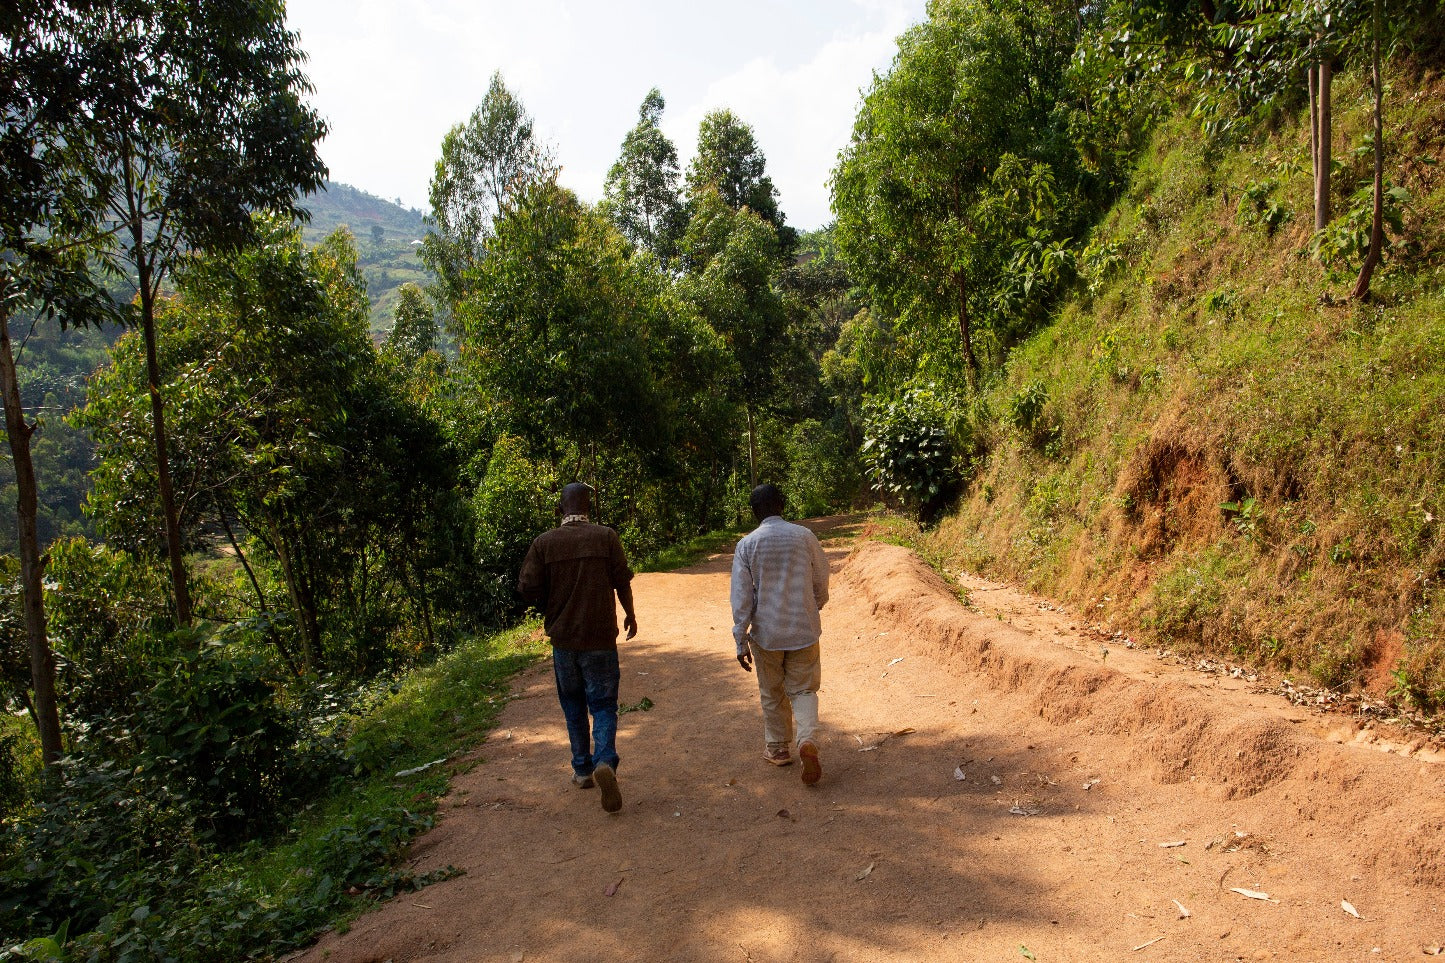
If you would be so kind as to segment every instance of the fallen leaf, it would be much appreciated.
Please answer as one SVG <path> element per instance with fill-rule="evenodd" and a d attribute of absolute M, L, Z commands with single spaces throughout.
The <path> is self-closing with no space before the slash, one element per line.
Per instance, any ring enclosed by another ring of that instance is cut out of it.
<path fill-rule="evenodd" d="M 953 774 L 953 778 L 958 781 L 965 781 L 966 775 L 962 767 L 960 766 L 955 768 Z"/>
<path fill-rule="evenodd" d="M 1266 901 L 1271 901 L 1269 894 L 1237 887 L 1233 887 L 1231 891 L 1251 899 Z"/>
<path fill-rule="evenodd" d="M 1139 945 L 1132 948 L 1132 951 L 1136 951 L 1136 952 L 1161 941 L 1166 938 L 1163 935 L 1145 943 Z"/>
<path fill-rule="evenodd" d="M 854 877 L 856 881 L 861 881 L 867 878 L 872 872 L 876 864 L 871 862 L 867 867 L 857 874 Z"/>
<path fill-rule="evenodd" d="M 786 808 L 780 810 L 775 814 L 781 818 L 790 818 L 791 814 Z"/>
<path fill-rule="evenodd" d="M 875 750 L 879 748 L 879 746 L 875 744 L 862 747 L 857 751 L 862 752 L 866 752 Z"/>
<path fill-rule="evenodd" d="M 1026 946 L 1021 944 L 1019 947 L 1020 954 L 1025 958 L 1031 960 L 1037 960 L 1036 955 Z"/>
<path fill-rule="evenodd" d="M 1361 915 L 1351 903 L 1345 900 L 1341 900 L 1341 907 L 1343 911 L 1357 919 L 1362 919 Z"/>
<path fill-rule="evenodd" d="M 912 733 L 916 731 L 913 727 L 906 727 L 891 734 L 895 737 L 901 736 Z"/>
<path fill-rule="evenodd" d="M 1031 816 L 1039 814 L 1040 810 L 1033 808 L 1027 808 L 1016 805 L 1008 811 L 1012 814 L 1022 816 Z"/>
<path fill-rule="evenodd" d="M 1174 841 L 1172 842 L 1167 842 L 1159 844 L 1160 848 L 1176 848 L 1185 846 L 1188 841 Z"/>
<path fill-rule="evenodd" d="M 990 777 L 991 782 L 995 785 L 1001 785 L 1003 780 L 996 775 L 990 776 Z"/>
<path fill-rule="evenodd" d="M 1443 948 L 1439 945 L 1431 945 L 1421 948 L 1424 955 L 1434 956 L 1445 955 L 1445 948 Z"/>
<path fill-rule="evenodd" d="M 904 660 L 904 657 L 898 657 L 891 660 L 886 664 L 890 667 L 899 663 Z"/>
<path fill-rule="evenodd" d="M 623 878 L 619 878 L 608 886 L 605 891 L 605 896 L 610 897 L 614 896 L 623 882 Z"/>
<path fill-rule="evenodd" d="M 1177 899 L 1172 901 L 1178 910 L 1180 919 L 1192 917 L 1192 912 L 1185 907 Z"/>

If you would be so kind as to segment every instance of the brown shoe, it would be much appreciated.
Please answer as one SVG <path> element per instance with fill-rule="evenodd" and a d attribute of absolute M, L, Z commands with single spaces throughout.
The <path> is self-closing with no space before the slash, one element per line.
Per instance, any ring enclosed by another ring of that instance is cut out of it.
<path fill-rule="evenodd" d="M 786 747 L 781 748 L 766 748 L 762 758 L 772 765 L 781 767 L 791 765 L 794 760 Z"/>
<path fill-rule="evenodd" d="M 799 755 L 803 764 L 801 780 L 805 785 L 814 785 L 820 781 L 822 773 L 819 757 L 818 747 L 813 742 L 804 742 L 799 747 Z"/>
<path fill-rule="evenodd" d="M 593 777 L 601 793 L 601 805 L 605 812 L 612 813 L 618 812 L 622 806 L 622 799 L 614 770 L 608 765 L 599 765 L 594 770 Z"/>

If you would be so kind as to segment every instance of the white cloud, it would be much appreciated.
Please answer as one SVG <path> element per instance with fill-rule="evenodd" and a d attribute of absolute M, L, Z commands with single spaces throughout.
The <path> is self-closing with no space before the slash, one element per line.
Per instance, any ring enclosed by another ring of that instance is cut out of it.
<path fill-rule="evenodd" d="M 321 152 L 336 180 L 422 208 L 441 139 L 451 126 L 464 120 L 481 100 L 492 72 L 499 69 L 537 121 L 538 132 L 555 146 L 566 184 L 587 199 L 599 198 L 606 173 L 648 87 L 658 86 L 669 100 L 663 124 L 686 161 L 694 146 L 698 122 L 707 110 L 726 106 L 753 125 L 790 222 L 805 229 L 828 221 L 826 178 L 850 132 L 860 89 L 891 60 L 896 35 L 924 14 L 924 0 L 790 0 L 734 0 L 727 8 L 646 0 L 615 0 L 606 4 L 543 0 L 520 3 L 497 0 L 288 0 L 288 19 L 311 58 L 307 71 L 317 88 L 313 101 L 332 126 Z"/>

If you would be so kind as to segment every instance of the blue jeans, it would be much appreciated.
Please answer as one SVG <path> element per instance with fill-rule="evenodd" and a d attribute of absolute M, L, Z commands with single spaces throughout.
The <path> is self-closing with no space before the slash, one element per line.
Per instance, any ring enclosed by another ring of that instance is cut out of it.
<path fill-rule="evenodd" d="M 571 651 L 553 648 L 553 662 L 559 700 L 566 719 L 572 754 L 572 765 L 575 775 L 589 776 L 597 765 L 608 765 L 616 770 L 619 760 L 615 747 L 618 713 L 618 695 L 620 676 L 618 654 L 615 650 Z"/>

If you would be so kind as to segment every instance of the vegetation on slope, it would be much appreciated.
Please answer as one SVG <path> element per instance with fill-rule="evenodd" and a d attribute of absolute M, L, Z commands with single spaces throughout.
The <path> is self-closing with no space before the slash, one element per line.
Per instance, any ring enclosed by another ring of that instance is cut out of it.
<path fill-rule="evenodd" d="M 1163 127 L 1092 244 L 1097 267 L 1052 325 L 1022 344 L 984 395 L 986 456 L 958 512 L 935 536 L 966 562 L 1069 599 L 1102 618 L 1126 621 L 1171 646 L 1204 648 L 1309 674 L 1330 687 L 1351 683 L 1436 706 L 1445 703 L 1445 601 L 1438 584 L 1445 569 L 1445 409 L 1445 94 L 1439 73 L 1394 73 L 1385 136 L 1399 226 L 1369 301 L 1347 301 L 1368 220 L 1369 143 L 1369 92 L 1358 69 L 1336 82 L 1337 136 L 1345 147 L 1336 179 L 1341 215 L 1323 236 L 1312 232 L 1307 118 L 1294 114 L 1236 144 L 1200 140 L 1197 123 L 1183 115 Z"/>

